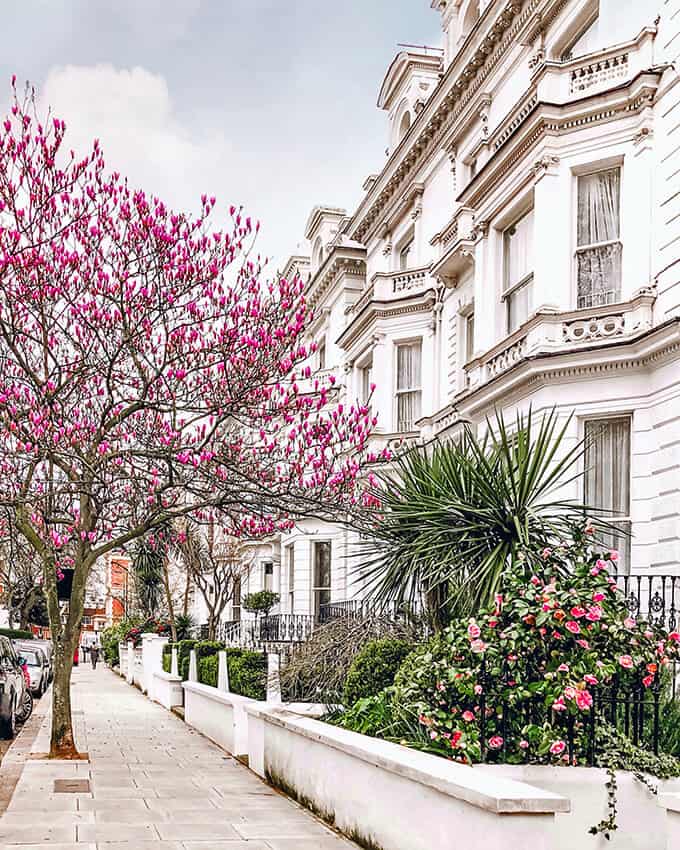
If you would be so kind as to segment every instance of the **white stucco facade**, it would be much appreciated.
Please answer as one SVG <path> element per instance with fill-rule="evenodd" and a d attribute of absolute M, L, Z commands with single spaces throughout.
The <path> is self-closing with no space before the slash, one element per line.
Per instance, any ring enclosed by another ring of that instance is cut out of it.
<path fill-rule="evenodd" d="M 680 53 L 680 0 L 432 0 L 433 13 L 442 14 L 442 45 L 399 53 L 380 87 L 378 106 L 385 110 L 388 158 L 381 172 L 367 177 L 362 201 L 352 212 L 320 205 L 310 213 L 304 236 L 309 250 L 291 258 L 282 274 L 303 276 L 316 318 L 308 340 L 317 344 L 314 369 L 335 374 L 347 402 L 363 401 L 370 384 L 377 384 L 370 403 L 378 416 L 376 443 L 453 436 L 463 420 L 481 428 L 496 408 L 512 418 L 518 409 L 539 412 L 556 407 L 574 441 L 587 432 L 601 434 L 593 478 L 573 483 L 571 495 L 604 502 L 634 534 L 623 566 L 632 572 L 680 573 L 680 86 L 674 63 Z M 320 577 L 323 601 L 347 600 L 359 594 L 352 572 L 352 543 L 342 529 L 308 520 L 280 541 L 275 587 L 281 594 L 280 612 L 307 614 L 318 608 Z M 330 577 L 325 571 L 323 543 L 330 543 Z"/>

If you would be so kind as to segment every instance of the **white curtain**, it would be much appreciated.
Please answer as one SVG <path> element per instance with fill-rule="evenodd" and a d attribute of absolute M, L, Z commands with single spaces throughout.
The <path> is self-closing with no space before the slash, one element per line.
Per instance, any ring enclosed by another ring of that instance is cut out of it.
<path fill-rule="evenodd" d="M 620 299 L 622 260 L 622 246 L 619 241 L 620 233 L 620 169 L 616 168 L 578 177 L 578 214 L 577 229 L 578 251 L 577 255 L 578 277 L 578 307 L 589 307 L 614 303 Z"/>
<path fill-rule="evenodd" d="M 398 431 L 405 431 L 412 430 L 415 422 L 421 416 L 421 343 L 416 343 L 397 346 L 397 409 Z"/>
<path fill-rule="evenodd" d="M 630 516 L 630 462 L 631 454 L 630 419 L 587 421 L 585 428 L 585 436 L 586 440 L 584 501 L 587 506 L 601 510 L 603 519 L 611 523 Z M 612 532 L 604 536 L 604 543 L 620 550 L 626 569 L 629 563 L 630 538 L 623 533 Z M 630 528 L 630 523 L 626 520 L 617 523 L 623 531 Z"/>

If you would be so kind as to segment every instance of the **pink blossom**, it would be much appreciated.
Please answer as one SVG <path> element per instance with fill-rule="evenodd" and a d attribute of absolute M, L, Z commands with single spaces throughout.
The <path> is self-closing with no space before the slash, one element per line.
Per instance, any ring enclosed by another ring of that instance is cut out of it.
<path fill-rule="evenodd" d="M 473 712 L 469 710 L 465 710 L 462 715 L 462 719 L 466 722 L 472 722 L 475 718 L 475 716 Z"/>
<path fill-rule="evenodd" d="M 550 753 L 554 755 L 560 755 L 564 752 L 566 748 L 566 743 L 562 740 L 556 740 L 551 744 L 550 749 Z"/>
<path fill-rule="evenodd" d="M 642 681 L 645 688 L 649 688 L 652 684 L 654 681 L 654 676 L 651 674 L 649 674 L 644 677 L 643 677 Z"/>
<path fill-rule="evenodd" d="M 576 619 L 583 617 L 586 613 L 586 609 L 580 606 L 576 606 L 571 609 L 571 615 Z"/>
<path fill-rule="evenodd" d="M 504 741 L 502 737 L 497 735 L 490 738 L 488 744 L 490 749 L 499 749 L 503 747 Z"/>
<path fill-rule="evenodd" d="M 528 749 L 530 745 L 529 746 L 529 742 L 525 739 L 524 739 L 519 742 L 519 747 L 522 749 Z"/>
<path fill-rule="evenodd" d="M 563 662 L 557 667 L 557 671 L 560 672 L 569 672 L 570 669 L 568 664 Z"/>
<path fill-rule="evenodd" d="M 480 637 L 481 631 L 480 627 L 475 623 L 471 622 L 468 627 L 467 632 L 469 637 L 471 641 Z"/>
<path fill-rule="evenodd" d="M 577 639 L 576 642 L 581 648 L 588 650 L 590 649 L 590 646 L 587 640 L 583 639 Z"/>
<path fill-rule="evenodd" d="M 623 668 L 628 669 L 633 668 L 634 664 L 632 657 L 630 655 L 624 654 L 619 657 L 619 663 Z"/>
<path fill-rule="evenodd" d="M 584 681 L 589 684 L 593 685 L 597 685 L 600 681 L 596 677 L 591 674 L 585 674 L 584 677 Z"/>
<path fill-rule="evenodd" d="M 575 621 L 569 621 L 565 623 L 565 628 L 574 634 L 579 634 L 581 630 L 579 624 Z"/>
<path fill-rule="evenodd" d="M 471 648 L 472 652 L 477 653 L 484 653 L 487 647 L 486 643 L 480 639 L 476 639 L 471 642 Z"/>
<path fill-rule="evenodd" d="M 579 709 L 583 711 L 588 709 L 592 706 L 593 702 L 592 695 L 586 690 L 578 690 L 576 696 L 576 703 Z"/>

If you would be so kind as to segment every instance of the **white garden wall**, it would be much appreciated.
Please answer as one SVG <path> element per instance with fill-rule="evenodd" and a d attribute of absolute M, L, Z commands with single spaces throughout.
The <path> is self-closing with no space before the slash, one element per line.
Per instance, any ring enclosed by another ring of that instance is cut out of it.
<path fill-rule="evenodd" d="M 456 845 L 471 850 L 506 850 L 510 847 L 552 850 L 555 846 L 555 813 L 569 811 L 569 801 L 558 795 L 500 777 L 489 778 L 468 767 L 296 715 L 284 709 L 255 704 L 246 707 L 249 717 L 249 766 L 360 843 L 383 850 L 449 850 Z"/>
<path fill-rule="evenodd" d="M 629 773 L 617 772 L 617 829 L 608 841 L 604 836 L 589 836 L 589 829 L 608 816 L 606 783 L 608 775 L 604 769 L 580 767 L 567 767 L 491 765 L 477 765 L 473 770 L 492 780 L 499 776 L 526 783 L 567 798 L 571 801 L 571 811 L 556 815 L 557 828 L 553 850 L 603 850 L 608 847 L 614 850 L 666 850 L 666 816 L 656 797 Z M 662 781 L 652 780 L 652 784 L 664 792 L 680 791 L 680 780 Z M 668 847 L 680 847 L 680 843 Z"/>
<path fill-rule="evenodd" d="M 187 681 L 182 684 L 184 695 L 185 722 L 212 740 L 228 752 L 236 756 L 245 755 L 248 751 L 248 718 L 244 707 L 250 704 L 255 704 L 254 700 L 193 681 Z"/>
<path fill-rule="evenodd" d="M 181 678 L 162 671 L 153 671 L 151 690 L 149 694 L 150 698 L 168 709 L 183 705 L 183 691 Z"/>

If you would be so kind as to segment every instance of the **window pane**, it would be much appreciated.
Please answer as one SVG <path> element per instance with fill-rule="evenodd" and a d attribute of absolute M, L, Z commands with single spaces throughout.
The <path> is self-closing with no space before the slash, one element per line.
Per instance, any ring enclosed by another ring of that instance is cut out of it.
<path fill-rule="evenodd" d="M 407 390 L 420 389 L 421 385 L 421 347 L 420 343 L 412 343 L 397 346 L 397 390 Z"/>
<path fill-rule="evenodd" d="M 319 364 L 318 369 L 322 370 L 326 368 L 326 346 L 325 339 L 322 339 L 318 345 L 318 360 Z"/>
<path fill-rule="evenodd" d="M 530 275 L 533 271 L 533 246 L 534 216 L 532 210 L 504 233 L 505 261 L 505 290 L 509 289 Z"/>
<path fill-rule="evenodd" d="M 401 248 L 399 255 L 399 270 L 406 270 L 409 266 L 409 260 L 413 245 L 413 240 L 411 239 L 408 243 Z"/>
<path fill-rule="evenodd" d="M 466 362 L 469 362 L 473 358 L 474 350 L 474 321 L 475 323 L 474 313 L 470 313 L 466 318 L 465 323 L 465 354 Z"/>
<path fill-rule="evenodd" d="M 585 246 L 617 240 L 620 235 L 620 169 L 616 168 L 578 177 L 578 213 L 577 232 L 578 246 Z"/>
<path fill-rule="evenodd" d="M 523 324 L 528 318 L 530 307 L 530 299 L 532 286 L 529 282 L 517 288 L 506 298 L 507 308 L 507 326 L 508 333 L 512 333 Z"/>
<path fill-rule="evenodd" d="M 361 400 L 363 403 L 367 403 L 371 394 L 372 375 L 373 367 L 372 362 L 361 368 Z"/>
<path fill-rule="evenodd" d="M 577 308 L 592 307 L 615 303 L 621 299 L 622 246 L 619 242 L 613 244 L 582 250 L 577 253 Z"/>
<path fill-rule="evenodd" d="M 421 391 L 403 392 L 397 396 L 397 428 L 398 432 L 411 431 L 415 429 L 415 423 L 421 416 Z"/>
<path fill-rule="evenodd" d="M 314 562 L 314 582 L 315 588 L 330 588 L 331 584 L 331 544 L 328 542 L 314 543 L 314 553 L 315 557 Z"/>

